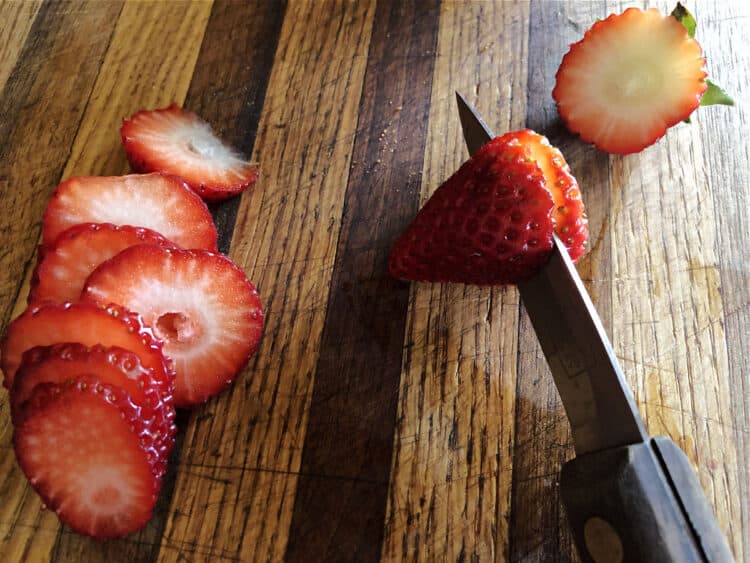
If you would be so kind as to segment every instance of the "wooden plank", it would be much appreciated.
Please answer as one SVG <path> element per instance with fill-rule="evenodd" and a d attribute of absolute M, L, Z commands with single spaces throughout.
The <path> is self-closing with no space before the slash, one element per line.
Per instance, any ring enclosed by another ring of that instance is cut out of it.
<path fill-rule="evenodd" d="M 120 7 L 120 2 L 80 3 L 73 6 L 51 3 L 41 6 L 14 70 L 8 78 L 0 100 L 0 115 L 8 116 L 0 121 L 0 197 L 3 209 L 13 209 L 14 213 L 0 216 L 0 232 L 6 242 L 0 251 L 0 327 L 6 325 L 28 261 L 38 240 L 39 222 L 46 198 L 58 181 L 99 68 L 97 64 L 79 65 L 80 60 L 100 60 L 109 42 Z M 70 68 L 78 68 L 78 72 L 70 72 Z"/>
<path fill-rule="evenodd" d="M 732 109 L 698 111 L 695 125 L 676 125 L 660 142 L 636 155 L 610 158 L 613 305 L 618 321 L 612 327 L 612 338 L 650 433 L 670 436 L 685 452 L 697 471 L 703 487 L 739 560 L 743 560 L 740 487 L 738 480 L 737 422 L 732 415 L 732 396 L 741 390 L 730 385 L 738 380 L 730 378 L 725 318 L 731 313 L 721 294 L 720 256 L 733 247 L 721 245 L 716 220 L 724 211 L 714 206 L 715 187 L 706 171 L 711 169 L 705 155 L 713 153 L 715 158 L 725 158 L 718 143 L 711 145 L 703 124 L 716 114 L 727 115 Z M 707 51 L 708 60 L 719 67 L 732 68 L 732 51 L 724 46 Z M 728 15 L 717 8 L 709 19 L 723 20 Z M 620 9 L 618 3 L 607 3 L 608 12 Z M 696 37 L 710 36 L 699 27 Z M 673 6 L 663 3 L 659 8 L 666 12 Z"/>
<path fill-rule="evenodd" d="M 450 284 L 413 284 L 405 343 L 404 371 L 401 384 L 383 552 L 385 560 L 503 560 L 508 537 L 516 376 L 518 297 L 515 288 L 481 288 Z M 499 133 L 523 126 L 527 68 L 516 61 L 525 60 L 529 17 L 527 3 L 447 3 L 442 4 L 422 187 L 423 202 L 468 157 L 458 119 L 454 91 L 459 89 Z M 498 69 L 504 69 L 501 87 L 497 80 Z"/>
<path fill-rule="evenodd" d="M 130 2 L 123 7 L 85 110 L 72 143 L 63 177 L 74 175 L 115 175 L 127 172 L 128 167 L 119 136 L 121 119 L 143 108 L 164 106 L 173 101 L 181 102 L 185 95 L 211 7 L 209 2 L 144 3 Z M 141 560 L 158 545 L 165 515 L 163 507 L 142 532 L 124 540 L 103 543 L 95 542 L 72 533 L 60 526 L 54 514 L 39 511 L 40 503 L 16 465 L 12 454 L 6 397 L 3 393 L 0 417 L 8 429 L 2 436 L 1 447 L 7 448 L 3 461 L 11 464 L 5 475 L 4 485 L 16 492 L 11 496 L 5 497 L 7 514 L 13 514 L 13 518 L 0 517 L 14 530 L 8 540 L 8 553 L 24 553 L 32 560 L 44 559 L 96 561 Z M 89 9 L 80 15 L 80 23 L 93 19 L 92 25 L 99 24 Z M 27 285 L 20 292 L 16 310 L 23 310 Z M 51 99 L 56 95 L 51 89 L 43 94 Z M 158 49 L 161 57 L 153 57 Z M 1 554 L 7 547 L 0 545 Z"/>
<path fill-rule="evenodd" d="M 328 2 L 324 11 L 315 2 L 297 3 L 284 19 L 253 155 L 261 167 L 261 178 L 254 190 L 242 197 L 230 253 L 257 284 L 266 310 L 265 334 L 260 349 L 243 377 L 227 392 L 196 411 L 187 432 L 177 472 L 174 500 L 160 555 L 163 560 L 249 559 L 276 560 L 283 558 L 294 501 L 309 402 L 331 278 L 356 125 L 357 108 L 362 89 L 374 9 L 370 3 Z M 236 26 L 247 25 L 238 19 Z"/>
<path fill-rule="evenodd" d="M 1 92 L 20 54 L 32 25 L 42 3 L 41 0 L 31 0 L 27 1 L 14 1 L 0 3 L 0 22 L 5 23 L 0 29 L 0 90 Z"/>
<path fill-rule="evenodd" d="M 80 3 L 74 6 L 46 3 L 41 6 L 0 98 L 0 115 L 5 116 L 0 122 L 0 199 L 2 208 L 14 212 L 0 214 L 0 229 L 4 242 L 0 251 L 0 326 L 5 327 L 39 235 L 39 222 L 47 196 L 58 182 L 99 70 L 99 64 L 84 65 L 74 74 L 69 68 L 78 68 L 81 60 L 100 61 L 108 45 L 121 8 L 120 2 Z M 40 511 L 38 499 L 28 487 L 16 464 L 10 442 L 12 433 L 9 422 L 7 396 L 4 392 L 0 400 L 0 484 L 0 553 L 5 560 L 21 560 L 47 552 L 56 535 L 58 524 L 54 514 Z M 39 548 L 30 541 L 36 530 L 41 530 L 36 541 L 45 544 Z"/>
<path fill-rule="evenodd" d="M 377 3 L 348 186 L 330 293 L 317 365 L 286 561 L 337 560 L 353 557 L 358 561 L 378 561 L 380 557 L 402 361 L 403 341 L 409 295 L 409 284 L 398 282 L 388 275 L 387 259 L 394 240 L 418 210 L 423 160 L 439 14 L 438 2 L 416 4 L 385 0 Z"/>
<path fill-rule="evenodd" d="M 750 115 L 747 102 L 750 97 L 747 78 L 750 74 L 750 31 L 746 23 L 750 18 L 750 4 L 742 2 L 714 2 L 694 6 L 698 23 L 697 36 L 707 55 L 707 69 L 711 78 L 729 91 L 738 103 L 732 109 L 721 106 L 701 109 L 696 120 L 704 137 L 703 156 L 711 172 L 705 179 L 709 184 L 717 226 L 716 253 L 722 309 L 721 316 L 729 361 L 727 372 L 716 374 L 717 379 L 726 377 L 730 389 L 729 410 L 722 413 L 726 431 L 733 433 L 737 449 L 737 466 L 722 468 L 728 473 L 736 472 L 737 488 L 727 492 L 740 507 L 731 514 L 730 529 L 736 561 L 746 561 L 750 556 L 750 381 L 747 376 L 747 351 L 750 347 L 750 310 L 748 306 L 750 250 L 747 243 L 747 235 L 750 231 L 750 172 L 747 165 L 750 160 L 750 146 L 746 133 Z"/>
<path fill-rule="evenodd" d="M 525 309 L 520 317 L 516 423 L 513 454 L 512 523 L 509 560 L 521 562 L 578 560 L 559 497 L 559 475 L 562 464 L 573 456 L 569 425 L 550 372 Z M 608 162 L 606 155 L 582 143 L 569 134 L 560 123 L 551 95 L 556 71 L 569 44 L 578 40 L 595 19 L 602 16 L 605 7 L 602 2 L 571 2 L 556 4 L 556 10 L 549 10 L 549 3 L 532 1 L 531 5 L 528 66 L 529 74 L 526 126 L 546 135 L 563 153 L 581 187 L 590 223 L 589 253 L 580 261 L 578 269 L 607 330 L 611 329 L 610 260 Z"/>
<path fill-rule="evenodd" d="M 223 0 L 215 4 L 185 103 L 187 107 L 207 120 L 222 139 L 244 154 L 250 155 L 253 149 L 285 10 L 285 2 L 240 4 Z M 220 252 L 228 253 L 241 198 L 237 197 L 210 205 L 219 236 L 218 245 Z"/>

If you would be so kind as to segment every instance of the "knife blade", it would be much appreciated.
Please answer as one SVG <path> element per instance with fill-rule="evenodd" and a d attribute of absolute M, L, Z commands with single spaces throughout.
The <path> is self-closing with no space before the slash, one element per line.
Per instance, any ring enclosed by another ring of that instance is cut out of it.
<path fill-rule="evenodd" d="M 669 438 L 651 438 L 645 428 L 628 385 L 599 317 L 562 241 L 554 234 L 550 259 L 539 271 L 518 286 L 521 298 L 538 338 L 570 422 L 576 457 L 563 466 L 561 476 L 561 494 L 580 555 L 586 561 L 733 562 L 732 553 L 685 454 Z M 467 147 L 472 155 L 495 135 L 462 96 L 456 91 L 459 115 Z"/>

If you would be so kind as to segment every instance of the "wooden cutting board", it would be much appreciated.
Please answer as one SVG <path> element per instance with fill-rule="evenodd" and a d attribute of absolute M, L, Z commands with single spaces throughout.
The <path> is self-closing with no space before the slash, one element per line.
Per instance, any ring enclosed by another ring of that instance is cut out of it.
<path fill-rule="evenodd" d="M 0 399 L 0 561 L 357 561 L 394 560 L 476 561 L 577 561 L 558 493 L 559 467 L 573 455 L 568 423 L 516 289 L 401 283 L 388 277 L 385 266 L 390 245 L 432 191 L 466 159 L 453 94 L 460 90 L 498 132 L 532 126 L 560 147 L 582 185 L 591 225 L 590 252 L 578 266 L 614 344 L 650 432 L 673 437 L 691 459 L 739 561 L 750 561 L 750 374 L 745 352 L 750 346 L 750 199 L 748 85 L 750 81 L 750 4 L 741 0 L 691 2 L 711 76 L 735 96 L 738 106 L 706 108 L 639 155 L 611 157 L 580 142 L 560 126 L 550 93 L 561 57 L 594 21 L 625 6 L 615 1 L 456 2 L 449 0 L 353 2 L 45 2 L 0 3 L 0 327 L 23 309 L 45 201 L 59 180 L 74 175 L 118 175 L 129 170 L 117 134 L 123 116 L 176 101 L 204 116 L 222 136 L 260 164 L 261 178 L 253 190 L 213 208 L 221 245 L 259 287 L 268 321 L 260 351 L 231 390 L 194 411 L 179 413 L 179 439 L 154 518 L 141 533 L 103 544 L 72 534 L 42 507 L 14 461 L 6 393 Z"/>

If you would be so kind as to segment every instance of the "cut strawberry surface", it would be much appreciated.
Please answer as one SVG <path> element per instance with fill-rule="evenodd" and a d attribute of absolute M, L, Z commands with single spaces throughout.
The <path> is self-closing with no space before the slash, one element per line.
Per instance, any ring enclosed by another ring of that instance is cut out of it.
<path fill-rule="evenodd" d="M 668 128 L 687 118 L 699 105 L 707 86 L 701 47 L 675 17 L 662 15 L 657 9 L 642 10 L 631 8 L 595 23 L 564 57 L 557 73 L 553 95 L 561 117 L 569 129 L 605 152 L 624 154 L 640 151 L 663 136 Z"/>
<path fill-rule="evenodd" d="M 216 251 L 217 232 L 209 211 L 204 202 L 190 190 L 182 180 L 174 176 L 154 174 L 114 177 L 75 177 L 62 182 L 55 190 L 44 213 L 42 227 L 43 245 L 48 248 L 62 232 L 75 225 L 83 223 L 108 223 L 148 228 L 160 234 L 182 248 L 201 248 Z"/>
<path fill-rule="evenodd" d="M 155 455 L 141 446 L 142 436 L 151 432 L 124 391 L 102 383 L 94 377 L 86 376 L 64 384 L 43 383 L 34 389 L 21 416 L 17 419 L 14 432 L 14 446 L 19 465 L 46 506 L 56 512 L 61 521 L 77 532 L 101 539 L 121 537 L 139 530 L 150 519 L 160 486 L 160 478 L 153 473 L 149 457 Z"/>
<path fill-rule="evenodd" d="M 540 167 L 530 156 L 529 150 L 516 139 L 503 136 L 488 142 L 452 176 L 436 190 L 412 223 L 395 243 L 390 256 L 389 269 L 395 277 L 420 281 L 465 283 L 483 285 L 517 283 L 532 274 L 547 260 L 552 247 L 553 222 L 552 218 L 553 200 Z"/>
<path fill-rule="evenodd" d="M 125 248 L 139 244 L 152 244 L 175 249 L 176 245 L 158 233 L 149 229 L 127 225 L 117 226 L 110 223 L 85 223 L 71 227 L 59 235 L 51 246 L 44 251 L 32 277 L 31 288 L 28 299 L 29 303 L 47 301 L 57 303 L 77 300 L 87 277 L 96 267 Z"/>
<path fill-rule="evenodd" d="M 257 167 L 249 163 L 234 150 L 226 145 L 217 137 L 208 124 L 195 114 L 172 103 L 168 108 L 138 112 L 123 123 L 121 134 L 128 159 L 133 170 L 141 172 L 160 172 L 177 175 L 184 179 L 191 188 L 205 200 L 212 201 L 224 199 L 236 195 L 255 183 L 258 175 Z"/>
<path fill-rule="evenodd" d="M 518 143 L 527 150 L 529 156 L 540 168 L 545 179 L 545 185 L 552 195 L 554 207 L 552 217 L 555 232 L 567 247 L 571 258 L 574 262 L 585 253 L 585 244 L 588 238 L 588 222 L 579 186 L 561 152 L 550 144 L 546 137 L 527 129 L 521 131 L 508 133 L 501 138 L 510 143 Z"/>
<path fill-rule="evenodd" d="M 166 468 L 166 462 L 173 445 L 176 428 L 174 424 L 175 413 L 173 401 L 174 377 L 172 373 L 165 374 L 144 367 L 136 353 L 117 347 L 105 347 L 98 345 L 90 347 L 75 343 L 66 343 L 52 346 L 32 348 L 24 353 L 21 364 L 16 373 L 10 395 L 13 419 L 17 419 L 38 385 L 47 383 L 64 384 L 89 375 L 95 376 L 99 382 L 120 389 L 126 393 L 143 422 L 148 428 L 148 432 L 143 434 L 143 446 L 152 453 L 155 474 L 162 476 Z"/>
<path fill-rule="evenodd" d="M 5 337 L 0 345 L 0 366 L 4 374 L 4 386 L 11 389 L 16 371 L 20 364 L 24 352 L 37 346 L 47 346 L 62 343 L 78 343 L 88 346 L 117 346 L 136 353 L 144 367 L 153 370 L 160 378 L 167 380 L 170 376 L 171 366 L 163 356 L 161 342 L 141 320 L 139 316 L 118 305 L 101 306 L 90 303 L 68 303 L 31 306 L 22 314 L 9 324 Z"/>
<path fill-rule="evenodd" d="M 177 375 L 175 390 L 175 405 L 182 407 L 196 405 L 226 389 L 256 350 L 262 333 L 263 315 L 261 303 L 255 288 L 242 271 L 227 258 L 207 251 L 172 250 L 154 246 L 141 245 L 128 248 L 96 269 L 89 278 L 81 296 L 82 300 L 103 303 L 114 302 L 138 311 L 164 342 L 164 353 L 172 359 Z"/>

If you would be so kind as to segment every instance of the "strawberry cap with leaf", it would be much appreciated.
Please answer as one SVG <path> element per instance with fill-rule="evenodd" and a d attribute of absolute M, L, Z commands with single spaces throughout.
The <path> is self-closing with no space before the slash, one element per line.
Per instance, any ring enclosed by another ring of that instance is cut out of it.
<path fill-rule="evenodd" d="M 731 104 L 731 98 L 706 79 L 705 62 L 701 47 L 694 38 L 695 21 L 683 6 L 679 5 L 672 15 L 664 15 L 654 8 L 646 10 L 631 8 L 596 22 L 563 58 L 556 75 L 556 83 L 552 94 L 562 120 L 570 130 L 603 151 L 618 154 L 635 153 L 654 143 L 664 135 L 669 128 L 689 117 L 698 106 L 716 103 Z"/>

